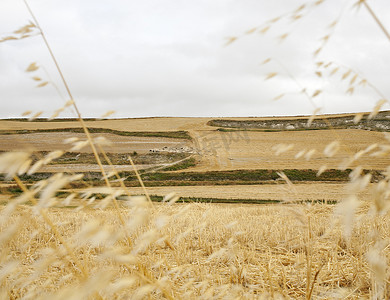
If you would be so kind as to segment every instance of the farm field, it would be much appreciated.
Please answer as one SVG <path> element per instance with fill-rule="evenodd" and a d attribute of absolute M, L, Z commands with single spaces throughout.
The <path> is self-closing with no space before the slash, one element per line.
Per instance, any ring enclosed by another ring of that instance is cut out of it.
<path fill-rule="evenodd" d="M 368 155 L 386 146 L 388 142 L 382 132 L 353 129 L 265 132 L 253 131 L 219 131 L 214 127 L 207 125 L 209 118 L 145 118 L 137 119 L 87 121 L 88 126 L 93 128 L 112 129 L 129 132 L 158 132 L 162 134 L 167 131 L 178 132 L 185 129 L 192 139 L 145 136 L 125 136 L 106 132 L 90 133 L 94 139 L 102 137 L 111 144 L 102 146 L 105 152 L 116 156 L 110 158 L 118 172 L 125 171 L 130 172 L 134 170 L 126 158 L 131 154 L 139 171 L 145 169 L 149 172 L 189 158 L 195 159 L 195 163 L 173 172 L 204 172 L 236 170 L 284 170 L 288 169 L 317 170 L 326 165 L 328 169 L 336 169 L 350 157 L 372 145 L 376 145 L 368 154 L 348 165 L 349 169 L 359 165 L 364 169 L 382 171 L 390 164 L 390 157 L 385 155 L 373 157 Z M 0 120 L 0 151 L 24 150 L 38 152 L 37 156 L 42 158 L 50 151 L 61 150 L 69 153 L 68 157 L 40 167 L 39 172 L 55 173 L 60 172 L 99 172 L 100 168 L 96 163 L 89 145 L 80 149 L 72 155 L 72 144 L 64 144 L 65 140 L 72 138 L 79 141 L 85 140 L 84 134 L 68 130 L 79 126 L 78 121 L 35 122 Z M 203 187 L 177 186 L 178 179 L 172 183 L 173 187 L 149 187 L 149 193 L 162 196 L 166 193 L 175 192 L 184 197 L 223 198 L 231 199 L 300 200 L 314 201 L 319 200 L 342 200 L 347 194 L 342 183 L 311 182 L 295 184 L 293 193 L 282 181 L 277 184 L 247 185 L 243 182 L 238 185 L 225 185 L 222 174 L 219 179 L 209 187 L 205 181 Z M 332 157 L 326 157 L 323 153 L 325 146 L 335 140 L 340 141 L 340 150 Z M 286 152 L 276 155 L 278 145 L 286 145 L 290 148 Z M 113 168 L 102 158 L 104 170 L 109 173 Z M 23 133 L 23 130 L 41 129 L 41 132 Z M 58 132 L 42 132 L 42 130 L 58 130 Z M 365 198 L 370 194 L 367 190 L 363 193 Z M 132 187 L 132 191 L 139 193 L 139 189 Z M 302 157 L 296 158 L 298 152 L 303 153 Z M 250 120 L 263 120 L 260 118 L 250 118 Z M 61 128 L 67 128 L 68 131 L 61 132 Z M 305 154 L 312 152 L 309 158 Z"/>
<path fill-rule="evenodd" d="M 16 149 L 28 151 L 53 151 L 57 150 L 70 151 L 73 145 L 64 143 L 65 139 L 74 138 L 78 140 L 85 140 L 85 135 L 81 133 L 61 132 L 52 133 L 34 133 L 26 134 L 0 135 L 0 151 L 12 151 Z M 171 148 L 179 146 L 181 147 L 190 145 L 188 141 L 177 139 L 150 137 L 137 137 L 119 136 L 114 134 L 100 133 L 91 135 L 95 138 L 98 137 L 102 137 L 111 142 L 111 145 L 104 145 L 104 151 L 112 153 L 131 153 L 135 151 L 141 153 L 147 153 L 151 149 L 169 147 Z M 91 153 L 91 147 L 87 146 L 77 151 L 80 152 L 87 152 Z"/>
<path fill-rule="evenodd" d="M 61 150 L 61 156 L 41 166 L 31 174 L 13 178 L 2 177 L 0 197 L 0 244 L 2 248 L 4 266 L 0 274 L 0 298 L 119 299 L 180 299 L 353 299 L 374 298 L 376 294 L 388 295 L 388 284 L 383 275 L 390 257 L 388 249 L 389 221 L 385 192 L 377 182 L 385 182 L 386 169 L 390 162 L 386 152 L 388 142 L 383 132 L 354 129 L 279 131 L 227 130 L 207 125 L 209 118 L 150 118 L 119 120 L 88 121 L 88 126 L 100 131 L 91 133 L 93 140 L 103 137 L 112 144 L 102 146 L 113 165 L 109 165 L 104 155 L 100 153 L 107 179 L 101 176 L 90 146 L 71 151 L 77 141 L 85 141 L 76 121 L 52 122 L 0 121 L 0 151 L 27 151 L 32 154 L 32 165 L 46 160 L 52 151 Z M 149 202 L 127 159 L 128 155 L 132 157 L 152 200 L 165 202 Z M 324 148 L 335 140 L 340 141 L 340 147 L 329 157 L 324 156 Z M 360 151 L 364 153 L 340 170 L 340 165 Z M 320 176 L 315 175 L 324 164 L 330 171 Z M 119 180 L 112 171 L 113 166 L 123 178 Z M 351 170 L 358 165 L 363 169 L 357 173 Z M 74 138 L 73 144 L 64 144 L 69 138 Z M 76 173 L 81 173 L 87 178 L 83 180 Z"/>
<path fill-rule="evenodd" d="M 389 144 L 382 133 L 352 129 L 324 130 L 281 132 L 210 132 L 194 135 L 196 140 L 205 154 L 199 165 L 192 169 L 200 171 L 244 169 L 317 169 L 326 164 L 330 168 L 338 168 L 345 159 L 359 151 L 364 149 L 373 144 Z M 390 163 L 389 157 L 372 157 L 367 156 L 355 162 L 351 166 L 361 165 L 363 168 L 384 170 Z M 325 146 L 335 140 L 342 141 L 340 150 L 334 157 L 326 158 L 323 153 Z M 280 145 L 293 145 L 291 149 L 279 155 L 275 155 L 275 146 Z M 304 155 L 296 160 L 295 155 L 302 151 L 306 151 L 305 154 L 311 150 L 315 151 L 309 160 Z"/>
<path fill-rule="evenodd" d="M 191 197 L 225 199 L 246 199 L 269 200 L 279 200 L 287 202 L 306 201 L 340 201 L 344 199 L 348 196 L 348 191 L 345 187 L 345 184 L 335 183 L 295 183 L 292 189 L 284 184 L 280 184 L 274 185 L 270 184 L 258 185 L 239 185 L 217 186 L 183 186 L 161 187 L 148 187 L 148 192 L 153 195 L 164 196 L 173 192 L 180 197 Z M 363 191 L 359 193 L 360 199 L 364 201 L 369 201 L 372 193 L 373 186 L 369 186 Z M 142 194 L 143 192 L 141 188 L 130 187 L 129 189 L 132 194 Z"/>
<path fill-rule="evenodd" d="M 329 168 L 337 168 L 349 157 L 373 144 L 378 146 L 372 149 L 371 154 L 382 147 L 388 147 L 388 142 L 382 132 L 353 129 L 266 132 L 246 131 L 236 131 L 228 132 L 220 131 L 206 124 L 211 119 L 205 118 L 147 118 L 141 119 L 94 121 L 87 122 L 88 126 L 99 128 L 105 128 L 135 132 L 144 130 L 148 132 L 157 131 L 173 131 L 186 130 L 192 138 L 192 141 L 178 138 L 121 136 L 105 133 L 92 133 L 93 137 L 103 136 L 113 143 L 103 147 L 106 152 L 130 154 L 135 151 L 143 154 L 155 148 L 164 153 L 164 147 L 177 149 L 175 151 L 197 154 L 198 163 L 190 169 L 196 171 L 209 171 L 247 169 L 318 169 L 325 164 Z M 47 150 L 68 150 L 72 147 L 63 143 L 66 138 L 74 137 L 82 139 L 83 134 L 68 132 L 41 132 L 39 133 L 0 135 L 0 150 L 26 149 L 38 151 Z M 15 130 L 48 129 L 73 128 L 79 127 L 78 121 L 68 122 L 29 122 L 0 120 L 0 129 L 4 132 Z M 366 169 L 385 170 L 390 163 L 390 158 L 384 155 L 374 157 L 365 155 L 348 166 L 353 167 L 359 165 Z M 336 155 L 330 158 L 324 157 L 323 152 L 325 146 L 335 140 L 342 142 L 340 149 Z M 279 155 L 275 155 L 276 147 L 281 144 L 286 145 L 291 145 L 291 149 Z M 81 150 L 81 152 L 91 152 L 90 146 Z M 295 156 L 301 151 L 303 156 L 296 160 Z M 311 150 L 310 159 L 305 155 Z M 189 149 L 184 151 L 180 148 Z"/>
<path fill-rule="evenodd" d="M 283 184 L 273 185 L 239 185 L 217 186 L 176 186 L 148 187 L 147 190 L 150 195 L 163 197 L 173 193 L 178 197 L 183 198 L 191 198 L 193 203 L 200 199 L 210 199 L 209 203 L 214 199 L 230 199 L 238 201 L 243 200 L 273 201 L 280 201 L 281 203 L 322 202 L 328 202 L 330 203 L 339 202 L 348 197 L 349 193 L 344 184 L 334 183 L 305 183 L 303 184 L 295 184 L 292 189 Z M 371 196 L 375 185 L 369 185 L 365 190 L 358 193 L 359 200 L 367 203 L 371 200 Z M 72 192 L 84 193 L 87 191 L 95 194 L 106 193 L 107 188 L 103 187 L 92 187 L 84 189 L 72 189 Z M 139 187 L 129 187 L 128 190 L 132 195 L 143 195 L 144 191 Z M 2 195 L 0 200 L 4 201 L 10 196 Z M 69 203 L 73 206 L 82 202 Z M 114 191 L 120 191 L 120 188 L 114 188 Z M 0 187 L 5 188 L 9 185 L 3 185 Z"/>
<path fill-rule="evenodd" d="M 196 128 L 199 130 L 211 128 L 206 123 L 213 118 L 181 118 L 179 117 L 175 118 L 163 117 L 157 118 L 143 118 L 127 119 L 101 120 L 85 121 L 87 127 L 94 128 L 106 128 L 123 131 L 166 131 L 187 130 L 192 128 Z M 22 130 L 70 128 L 80 128 L 80 124 L 77 120 L 69 121 L 43 122 L 29 122 L 13 120 L 0 120 L 0 130 Z"/>
<path fill-rule="evenodd" d="M 165 117 L 153 117 L 151 118 L 121 119 L 107 120 L 93 120 L 85 121 L 87 127 L 104 128 L 108 128 L 116 130 L 129 131 L 164 131 L 187 130 L 195 129 L 198 130 L 208 130 L 212 127 L 206 124 L 215 118 L 203 118 L 199 117 L 195 118 Z M 81 127 L 77 120 L 68 121 L 42 122 L 30 122 L 15 120 L 0 120 L 0 130 L 25 130 L 44 129 Z M 307 119 L 307 117 L 266 117 L 264 118 L 220 118 L 218 119 L 241 120 L 274 120 L 279 118 L 283 120 L 294 119 L 296 118 Z M 351 114 L 339 115 L 342 116 L 351 116 Z"/>
<path fill-rule="evenodd" d="M 7 265 L 5 283 L 13 298 L 26 297 L 32 298 L 49 297 L 77 298 L 96 297 L 106 299 L 131 297 L 140 299 L 146 295 L 159 299 L 204 299 L 213 297 L 219 299 L 305 299 L 309 289 L 313 299 L 359 299 L 372 297 L 370 267 L 365 258 L 369 243 L 366 237 L 372 226 L 366 214 L 368 208 L 363 206 L 357 213 L 359 220 L 349 241 L 343 237 L 343 219 L 333 214 L 332 206 L 322 205 L 307 206 L 297 205 L 227 205 L 210 204 L 156 205 L 154 210 L 143 210 L 144 204 L 139 203 L 131 208 L 121 207 L 121 214 L 129 222 L 124 229 L 119 220 L 117 211 L 111 207 L 104 210 L 86 209 L 80 210 L 50 208 L 44 215 L 55 224 L 59 224 L 58 232 L 73 252 L 72 258 L 77 264 L 69 264 L 66 250 L 60 246 L 51 232 L 42 228 L 44 224 L 24 206 L 17 209 L 1 227 L 17 224 L 15 239 L 11 236 L 4 250 L 12 251 L 14 263 Z M 376 220 L 378 234 L 389 239 L 388 217 L 381 217 Z M 149 221 L 133 219 L 141 212 Z M 126 243 L 126 232 L 128 237 L 134 244 Z M 390 259 L 388 250 L 382 259 Z"/>

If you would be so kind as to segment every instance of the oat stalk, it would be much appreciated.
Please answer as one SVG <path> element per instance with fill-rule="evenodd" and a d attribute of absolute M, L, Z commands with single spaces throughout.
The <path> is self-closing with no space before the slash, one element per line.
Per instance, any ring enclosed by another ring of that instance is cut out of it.
<path fill-rule="evenodd" d="M 88 273 L 86 269 L 81 263 L 75 254 L 73 249 L 72 248 L 65 240 L 59 232 L 59 231 L 57 227 L 51 220 L 48 215 L 47 215 L 43 209 L 40 209 L 39 211 L 42 217 L 49 226 L 53 232 L 55 236 L 61 243 L 65 248 L 67 252 L 81 272 L 84 280 L 88 278 Z M 35 198 L 29 191 L 17 175 L 14 175 L 14 179 L 15 181 L 21 189 L 26 195 L 29 195 L 30 200 L 36 207 L 38 204 Z"/>
<path fill-rule="evenodd" d="M 385 28 L 383 24 L 379 19 L 371 8 L 368 4 L 367 1 L 363 0 L 363 4 L 371 15 L 375 21 L 384 33 L 389 41 L 390 41 L 390 35 L 386 28 Z"/>
<path fill-rule="evenodd" d="M 39 24 L 39 23 L 33 12 L 27 2 L 27 0 L 24 0 L 24 2 L 35 23 L 35 24 L 39 31 L 47 48 L 54 63 L 63 83 L 69 97 L 76 112 L 79 121 L 86 135 L 98 165 L 107 185 L 109 184 L 102 164 L 91 136 L 89 131 L 83 119 L 71 92 L 67 82 L 60 67 L 54 54 L 47 40 L 44 32 Z"/>

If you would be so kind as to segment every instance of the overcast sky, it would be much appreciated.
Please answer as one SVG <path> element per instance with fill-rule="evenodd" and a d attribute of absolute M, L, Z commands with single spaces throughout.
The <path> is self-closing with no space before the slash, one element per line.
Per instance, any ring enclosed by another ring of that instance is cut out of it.
<path fill-rule="evenodd" d="M 147 0 L 143 1 L 123 0 L 102 1 L 94 0 L 28 0 L 57 58 L 83 117 L 99 117 L 109 110 L 115 110 L 113 117 L 180 116 L 263 116 L 311 114 L 318 106 L 323 113 L 370 111 L 382 97 L 369 86 L 358 85 L 362 78 L 366 79 L 386 97 L 390 97 L 389 75 L 390 43 L 364 7 L 357 10 L 352 7 L 356 1 L 327 0 L 321 5 L 313 5 L 315 1 L 281 0 Z M 43 111 L 46 118 L 63 105 L 68 98 L 41 37 L 35 36 L 25 39 L 0 43 L 0 118 L 19 117 L 25 110 Z M 7 36 L 32 20 L 22 0 L 0 0 L 0 39 Z M 368 1 L 386 27 L 390 29 L 390 6 L 387 0 Z M 349 67 L 360 73 L 353 83 L 354 91 L 352 95 L 345 93 L 355 73 L 351 72 L 345 80 L 340 80 Z M 51 83 L 39 89 L 31 76 L 38 76 L 57 85 L 60 94 Z M 321 38 L 330 34 L 330 39 L 316 58 L 312 54 L 321 44 Z M 31 74 L 24 71 L 32 61 L 43 67 Z M 301 92 L 304 87 L 310 96 L 317 90 L 323 91 L 311 101 Z M 324 71 L 315 64 L 320 61 L 334 63 Z M 268 73 L 279 73 L 269 80 L 264 80 Z M 65 111 L 61 117 L 72 117 L 72 111 Z M 340 18 L 333 31 L 328 25 Z M 226 47 L 229 37 L 239 38 Z M 305 7 L 297 13 L 293 12 L 305 2 Z M 280 20 L 273 23 L 268 21 L 282 15 Z M 282 42 L 279 37 L 286 33 L 290 34 Z M 338 66 L 339 70 L 331 77 L 330 72 Z M 272 99 L 283 93 L 284 97 L 276 101 Z M 274 59 L 266 64 L 260 64 L 267 58 Z M 260 32 L 271 24 L 265 35 Z M 315 75 L 319 70 L 323 76 Z M 253 33 L 244 34 L 252 29 Z"/>

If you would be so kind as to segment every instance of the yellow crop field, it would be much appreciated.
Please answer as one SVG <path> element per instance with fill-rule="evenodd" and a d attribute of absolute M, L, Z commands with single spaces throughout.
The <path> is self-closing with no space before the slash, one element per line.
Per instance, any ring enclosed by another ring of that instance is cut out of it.
<path fill-rule="evenodd" d="M 389 219 L 386 186 L 386 169 L 389 164 L 386 135 L 381 132 L 352 129 L 268 132 L 254 131 L 219 131 L 205 123 L 203 119 L 170 118 L 169 130 L 177 132 L 186 128 L 192 139 L 145 136 L 123 136 L 112 133 L 91 133 L 101 153 L 115 153 L 135 158 L 140 155 L 184 153 L 196 158 L 196 164 L 185 169 L 162 172 L 154 171 L 155 165 L 141 164 L 133 167 L 130 162 L 119 165 L 76 163 L 72 154 L 70 163 L 51 163 L 87 139 L 82 133 L 65 131 L 76 122 L 22 122 L 1 121 L 4 131 L 40 129 L 56 129 L 56 132 L 21 132 L 0 135 L 0 147 L 4 152 L 0 158 L 4 173 L 13 177 L 3 177 L 1 204 L 0 244 L 2 249 L 0 279 L 2 298 L 63 299 L 294 299 L 349 299 L 372 298 L 389 293 L 386 277 L 388 259 Z M 306 169 L 317 171 L 325 165 L 330 169 L 340 169 L 342 165 L 353 170 L 348 176 L 349 184 L 338 178 L 335 182 L 306 180 L 294 182 L 285 177 L 283 170 L 303 170 L 297 176 L 305 175 Z M 89 121 L 102 123 L 95 128 L 114 128 L 116 122 L 130 132 L 153 127 L 166 120 L 156 118 L 139 120 Z M 182 181 L 156 181 L 157 186 L 127 186 L 127 179 L 135 168 L 141 172 L 141 178 L 170 175 L 183 176 Z M 232 180 L 246 170 L 266 170 L 271 175 L 277 169 L 280 178 L 256 182 L 256 175 L 251 175 L 251 184 L 227 182 L 224 176 Z M 81 176 L 101 172 L 106 175 L 80 182 Z M 274 204 L 239 204 L 249 201 L 281 201 Z M 42 153 L 42 159 L 32 162 L 29 158 L 32 152 Z M 73 153 L 94 153 L 88 145 Z M 198 203 L 193 201 L 213 202 L 217 200 L 234 204 Z M 363 169 L 375 170 L 381 176 L 364 173 Z M 123 179 L 112 170 L 128 172 Z M 25 168 L 30 177 L 17 177 Z M 165 203 L 152 203 L 149 197 L 159 199 Z M 217 173 L 230 170 L 235 173 Z"/>
<path fill-rule="evenodd" d="M 388 141 L 382 132 L 369 131 L 356 129 L 322 130 L 270 132 L 242 131 L 223 132 L 206 125 L 209 119 L 201 118 L 147 118 L 143 119 L 134 119 L 106 121 L 89 121 L 91 128 L 102 128 L 126 130 L 133 132 L 143 131 L 176 131 L 187 130 L 194 141 L 168 138 L 121 136 L 109 133 L 93 133 L 93 137 L 103 137 L 112 142 L 110 146 L 103 146 L 104 151 L 118 153 L 147 152 L 153 149 L 163 149 L 163 147 L 190 147 L 193 154 L 200 161 L 191 171 L 208 171 L 250 169 L 318 169 L 322 166 L 332 169 L 337 169 L 357 153 L 366 149 L 371 145 L 376 145 L 370 152 L 351 162 L 347 167 L 355 167 L 359 165 L 366 169 L 385 170 L 390 163 L 389 157 L 384 153 L 380 155 L 372 155 L 379 150 L 388 147 Z M 24 134 L 0 135 L 0 150 L 7 151 L 15 149 L 20 149 L 40 151 L 45 150 L 53 151 L 59 149 L 67 151 L 71 149 L 70 145 L 64 144 L 64 140 L 71 137 L 83 139 L 83 134 L 68 132 L 43 132 Z M 5 131 L 20 130 L 73 128 L 78 126 L 77 121 L 71 122 L 29 122 L 7 121 L 1 120 L 0 127 Z M 326 157 L 322 151 L 333 141 L 341 141 L 341 148 L 337 154 L 331 157 Z M 276 147 L 281 145 L 290 146 L 288 150 L 278 155 Z M 91 147 L 84 147 L 80 152 L 91 152 Z M 300 158 L 295 157 L 301 152 Z"/>
<path fill-rule="evenodd" d="M 178 196 L 183 197 L 233 199 L 252 199 L 279 200 L 287 202 L 306 201 L 341 201 L 348 196 L 348 191 L 344 184 L 336 183 L 298 183 L 294 184 L 292 188 L 284 184 L 241 185 L 211 186 L 178 186 L 156 187 L 148 187 L 148 192 L 153 195 L 157 195 L 164 196 L 173 192 Z M 375 189 L 375 185 L 371 184 L 364 190 L 359 193 L 359 198 L 364 201 L 369 201 L 371 196 Z M 135 188 L 133 187 L 128 189 L 135 195 L 144 193 L 141 187 Z"/>
<path fill-rule="evenodd" d="M 341 215 L 334 215 L 330 206 L 321 205 L 278 205 L 274 206 L 197 204 L 157 205 L 148 208 L 147 202 L 137 200 L 129 207 L 121 207 L 120 213 L 125 222 L 124 227 L 118 218 L 118 212 L 111 207 L 103 210 L 89 209 L 78 210 L 52 208 L 45 211 L 44 217 L 54 224 L 50 230 L 46 229 L 41 216 L 32 214 L 30 207 L 20 207 L 9 215 L 7 220 L 2 222 L 2 254 L 8 253 L 13 256 L 2 268 L 2 297 L 42 299 L 46 298 L 67 299 L 97 298 L 120 299 L 131 297 L 138 299 L 146 298 L 195 299 L 215 298 L 222 299 L 285 298 L 302 299 L 309 291 L 314 299 L 361 298 L 371 297 L 372 270 L 367 261 L 366 252 L 370 247 L 370 241 L 365 238 L 375 225 L 377 234 L 389 239 L 388 216 L 377 217 L 374 226 L 367 216 L 367 209 L 363 206 L 355 216 L 360 220 L 354 227 L 352 235 L 346 240 L 343 227 L 344 221 Z M 379 251 L 380 259 L 376 265 L 379 273 L 389 256 Z M 1 212 L 4 216 L 6 207 Z"/>
<path fill-rule="evenodd" d="M 322 165 L 326 165 L 330 168 L 338 168 L 347 159 L 359 151 L 363 151 L 372 144 L 383 145 L 389 145 L 383 133 L 360 130 L 350 130 L 326 130 L 282 132 L 203 132 L 194 134 L 198 144 L 205 154 L 203 160 L 195 170 L 204 170 L 255 169 L 319 169 Z M 385 170 L 390 162 L 389 157 L 384 155 L 380 157 L 371 157 L 367 155 L 351 163 L 350 168 L 360 165 L 364 168 Z M 340 152 L 330 158 L 325 156 L 323 152 L 326 146 L 335 140 L 342 141 Z M 291 146 L 289 150 L 281 154 L 276 155 L 278 145 L 286 145 Z M 300 158 L 294 157 L 301 152 L 303 153 Z M 313 155 L 306 156 L 311 151 Z"/>

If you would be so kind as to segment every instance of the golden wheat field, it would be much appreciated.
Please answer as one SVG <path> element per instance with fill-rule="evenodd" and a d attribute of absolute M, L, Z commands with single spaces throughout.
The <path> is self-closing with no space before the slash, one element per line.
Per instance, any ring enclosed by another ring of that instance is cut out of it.
<path fill-rule="evenodd" d="M 74 188 L 68 185 L 81 179 L 73 169 L 77 164 L 60 165 L 50 163 L 69 149 L 60 141 L 74 137 L 82 140 L 81 133 L 41 133 L 39 139 L 33 138 L 34 133 L 5 135 L 1 137 L 11 152 L 1 154 L 3 171 L 11 175 L 24 193 L 13 195 L 2 195 L 1 222 L 1 297 L 5 299 L 275 299 L 358 299 L 388 297 L 387 269 L 389 230 L 387 179 L 375 183 L 357 167 L 349 176 L 352 182 L 291 182 L 280 173 L 281 179 L 263 184 L 237 185 L 126 187 L 126 180 L 119 185 L 115 177 L 101 179 L 107 186 L 94 187 L 95 181 L 88 183 L 86 188 Z M 207 130 L 207 136 L 221 144 L 217 147 L 202 153 L 202 140 L 196 139 L 201 133 L 191 128 L 192 141 L 180 141 L 190 147 L 197 147 L 200 158 L 191 171 L 221 171 L 225 168 L 221 160 L 221 152 L 232 158 L 230 168 L 234 170 L 233 159 L 249 158 L 238 166 L 285 170 L 290 167 L 319 169 L 325 163 L 334 167 L 345 159 L 372 145 L 387 142 L 383 133 L 353 130 L 298 132 L 249 132 L 246 139 L 239 138 L 231 141 L 226 149 L 222 147 L 225 133 Z M 143 151 L 131 145 L 143 145 L 145 153 L 151 144 L 175 142 L 175 139 L 123 137 L 107 134 L 93 134 L 95 140 L 99 135 L 111 140 L 110 149 L 131 155 L 132 150 Z M 24 151 L 53 150 L 41 159 L 43 163 L 29 174 L 53 172 L 51 177 L 33 182 L 18 180 L 19 171 L 40 163 L 29 161 L 29 152 L 15 152 L 22 144 L 31 146 Z M 181 203 L 181 197 L 205 199 L 230 199 L 279 200 L 279 204 L 245 204 Z M 385 169 L 387 157 L 373 159 L 366 151 L 363 168 Z M 313 157 L 295 158 L 296 153 L 310 146 L 317 149 Z M 99 170 L 99 165 L 79 164 L 80 172 Z M 294 148 L 276 155 L 281 142 L 294 144 Z M 344 142 L 335 150 L 329 149 L 336 135 Z M 149 195 L 163 196 L 163 203 L 150 203 Z M 255 164 L 255 156 L 259 159 L 268 157 L 267 164 Z M 126 120 L 128 131 L 135 131 L 136 125 L 131 125 L 132 120 Z M 12 187 L 11 178 L 5 178 L 4 188 Z M 45 126 L 57 126 L 58 122 L 41 122 Z M 327 146 L 332 155 L 325 156 L 323 152 Z M 111 166 L 105 164 L 104 169 L 111 170 Z M 28 129 L 33 123 L 19 122 L 26 124 Z M 215 163 L 206 163 L 211 157 Z"/>
<path fill-rule="evenodd" d="M 373 223 L 365 205 L 359 208 L 356 217 L 358 221 L 346 239 L 341 215 L 333 215 L 332 207 L 321 205 L 297 205 L 275 206 L 194 204 L 176 205 L 157 205 L 153 208 L 148 207 L 147 202 L 138 199 L 129 207 L 121 207 L 121 214 L 125 222 L 124 227 L 118 219 L 118 212 L 111 207 L 103 210 L 45 209 L 44 219 L 50 219 L 55 226 L 49 229 L 40 215 L 31 213 L 31 208 L 23 206 L 11 213 L 2 225 L 2 257 L 11 256 L 2 268 L 2 297 L 36 299 L 80 299 L 91 298 L 124 299 L 164 298 L 173 299 L 255 299 L 302 299 L 310 293 L 312 299 L 356 299 L 371 298 L 380 287 L 377 276 L 385 276 L 385 263 L 389 256 L 383 244 L 372 245 L 372 239 L 366 239 L 371 231 L 385 239 L 389 238 L 388 216 L 376 216 Z"/>
<path fill-rule="evenodd" d="M 296 183 L 291 187 L 283 183 L 277 184 L 245 185 L 226 185 L 220 186 L 216 185 L 188 186 L 168 186 L 148 187 L 147 192 L 152 195 L 164 196 L 174 192 L 179 197 L 184 197 L 218 199 L 230 199 L 234 200 L 247 199 L 280 200 L 284 202 L 320 201 L 324 202 L 329 201 L 329 202 L 340 201 L 348 197 L 350 193 L 345 184 L 337 183 L 326 183 L 307 182 L 303 183 Z M 370 184 L 357 194 L 362 201 L 369 201 L 376 188 L 376 184 Z M 128 187 L 129 191 L 136 196 L 145 193 L 141 187 Z M 106 188 L 95 187 L 90 190 L 97 193 Z"/>

